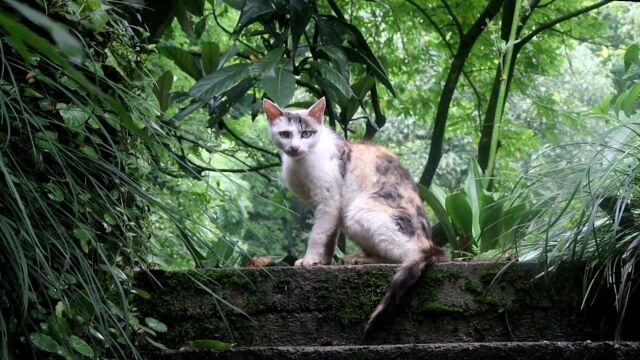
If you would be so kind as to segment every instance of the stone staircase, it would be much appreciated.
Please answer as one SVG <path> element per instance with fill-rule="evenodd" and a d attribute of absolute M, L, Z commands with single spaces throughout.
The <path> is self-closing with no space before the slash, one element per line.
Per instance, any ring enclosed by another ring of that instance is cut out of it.
<path fill-rule="evenodd" d="M 623 342 L 613 342 L 616 322 L 610 299 L 606 296 L 587 313 L 580 311 L 582 296 L 581 272 L 567 269 L 552 277 L 536 277 L 542 270 L 533 263 L 475 263 L 442 263 L 429 270 L 366 342 L 362 338 L 362 331 L 369 316 L 382 297 L 397 267 L 389 265 L 318 267 L 301 269 L 292 267 L 236 269 L 171 272 L 154 271 L 140 275 L 137 285 L 151 293 L 151 299 L 138 304 L 141 315 L 157 318 L 169 326 L 169 332 L 159 335 L 158 340 L 173 350 L 152 357 L 165 359 L 505 359 L 640 359 L 640 326 L 637 309 L 632 305 L 623 329 Z M 195 349 L 184 345 L 199 339 L 212 339 L 236 344 L 231 350 Z"/>

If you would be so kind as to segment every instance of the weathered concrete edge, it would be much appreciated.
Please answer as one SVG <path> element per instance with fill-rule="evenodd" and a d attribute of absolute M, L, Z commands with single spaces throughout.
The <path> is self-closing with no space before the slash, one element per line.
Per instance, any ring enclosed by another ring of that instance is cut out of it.
<path fill-rule="evenodd" d="M 195 360 L 206 359 L 223 359 L 227 360 L 246 359 L 293 359 L 297 360 L 332 359 L 396 359 L 401 360 L 424 359 L 426 355 L 431 360 L 462 358 L 467 359 L 489 359 L 493 360 L 506 359 L 546 359 L 615 359 L 628 360 L 640 358 L 640 342 L 495 342 L 491 343 L 447 343 L 425 344 L 387 345 L 359 346 L 332 346 L 320 347 L 312 346 L 294 347 L 290 346 L 278 347 L 245 347 L 222 351 L 208 350 L 186 350 L 166 352 L 153 357 L 159 360 L 168 359 L 174 360 L 191 359 Z"/>

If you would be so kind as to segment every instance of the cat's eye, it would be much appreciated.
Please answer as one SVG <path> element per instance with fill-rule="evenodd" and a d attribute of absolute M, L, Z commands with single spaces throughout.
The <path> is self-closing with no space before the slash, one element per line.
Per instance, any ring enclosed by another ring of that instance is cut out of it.
<path fill-rule="evenodd" d="M 315 131 L 304 130 L 303 132 L 302 130 L 301 137 L 304 138 L 308 138 L 312 136 L 315 132 Z"/>
<path fill-rule="evenodd" d="M 278 133 L 280 137 L 285 138 L 287 139 L 291 137 L 291 132 L 287 131 L 281 131 Z"/>

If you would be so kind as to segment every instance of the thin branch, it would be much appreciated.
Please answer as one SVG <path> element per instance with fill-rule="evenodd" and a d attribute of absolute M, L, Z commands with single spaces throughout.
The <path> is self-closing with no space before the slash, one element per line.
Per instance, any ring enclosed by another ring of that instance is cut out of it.
<path fill-rule="evenodd" d="M 213 14 L 214 20 L 218 27 L 224 32 L 232 38 L 235 36 L 232 32 L 227 29 L 220 23 L 216 13 L 214 9 L 212 13 Z M 259 51 L 244 41 L 239 39 L 236 40 L 252 51 L 256 54 L 264 55 Z"/>
<path fill-rule="evenodd" d="M 458 32 L 458 33 L 461 38 L 464 34 L 464 30 L 460 22 L 454 13 L 449 4 L 446 0 L 441 0 L 446 10 L 450 16 L 454 23 Z"/>
<path fill-rule="evenodd" d="M 611 44 L 607 44 L 602 42 L 592 40 L 592 39 L 581 38 L 571 34 L 572 33 L 570 33 L 553 28 L 549 30 L 553 33 L 556 33 L 557 35 L 566 37 L 573 40 L 598 46 L 607 47 L 605 48 L 623 49 L 623 48 L 615 46 Z"/>
<path fill-rule="evenodd" d="M 414 6 L 427 20 L 436 30 L 445 45 L 452 56 L 454 55 L 454 51 L 452 46 L 448 40 L 441 27 L 439 27 L 433 18 L 426 11 L 426 10 L 417 4 L 412 0 L 407 0 L 410 4 Z M 471 88 L 476 98 L 476 110 L 478 114 L 478 121 L 481 121 L 482 117 L 482 97 L 479 91 L 475 85 L 471 80 L 468 71 L 463 69 L 462 73 L 464 78 L 467 82 Z"/>
<path fill-rule="evenodd" d="M 514 46 L 516 53 L 526 44 L 534 38 L 539 34 L 544 31 L 552 28 L 556 25 L 560 23 L 594 10 L 613 2 L 613 0 L 604 0 L 567 14 L 554 19 L 539 26 L 524 37 Z"/>
<path fill-rule="evenodd" d="M 261 152 L 275 157 L 280 157 L 277 153 L 267 150 L 252 144 L 247 141 L 243 139 L 232 131 L 226 124 L 223 120 L 221 123 L 223 128 L 228 134 L 239 142 L 248 147 Z"/>

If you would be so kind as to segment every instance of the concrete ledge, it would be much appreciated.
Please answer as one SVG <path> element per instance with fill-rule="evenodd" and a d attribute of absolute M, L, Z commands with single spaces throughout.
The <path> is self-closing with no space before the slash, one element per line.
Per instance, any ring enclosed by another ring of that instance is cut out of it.
<path fill-rule="evenodd" d="M 337 345 L 362 344 L 361 335 L 366 320 L 382 297 L 397 266 L 389 265 L 283 268 L 222 269 L 175 272 L 154 271 L 139 276 L 137 286 L 149 291 L 152 298 L 137 304 L 141 314 L 159 319 L 169 326 L 169 332 L 159 335 L 159 340 L 174 350 L 189 340 L 213 339 L 234 343 L 240 346 Z M 498 279 L 493 280 L 506 264 L 482 263 L 442 263 L 429 270 L 423 278 L 403 299 L 392 315 L 378 330 L 369 344 L 391 344 L 507 341 L 559 341 L 612 340 L 615 320 L 612 307 L 589 318 L 580 313 L 582 283 L 580 277 L 570 271 L 564 271 L 554 278 L 532 281 L 541 269 L 534 263 L 514 263 L 506 269 Z M 225 302 L 233 305 L 245 314 L 233 310 Z M 637 339 L 637 332 L 630 339 Z"/>
<path fill-rule="evenodd" d="M 264 347 L 240 348 L 223 351 L 197 350 L 172 352 L 159 355 L 159 360 L 254 360 L 271 359 L 294 360 L 323 360 L 328 359 L 343 360 L 379 360 L 384 359 L 411 360 L 415 359 L 444 360 L 460 359 L 479 360 L 584 360 L 633 360 L 640 359 L 640 343 L 634 342 L 611 343 L 605 342 L 538 342 L 534 343 L 512 342 L 500 343 L 466 343 L 354 346 L 304 347 Z"/>

